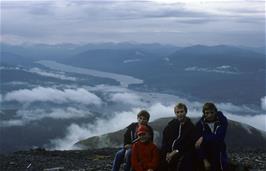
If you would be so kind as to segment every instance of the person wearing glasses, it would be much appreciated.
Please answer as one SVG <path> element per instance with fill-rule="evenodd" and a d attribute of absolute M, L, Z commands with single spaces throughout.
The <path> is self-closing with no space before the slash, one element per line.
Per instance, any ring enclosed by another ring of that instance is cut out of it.
<path fill-rule="evenodd" d="M 203 115 L 196 125 L 197 129 L 200 133 L 200 137 L 195 144 L 195 146 L 198 152 L 199 158 L 203 163 L 203 169 L 201 170 L 208 171 L 222 171 L 227 170 L 227 159 L 225 139 L 228 123 L 227 119 L 223 114 L 221 111 L 218 111 L 214 103 L 212 103 L 208 102 L 203 105 L 203 110 L 202 108 Z"/>
<path fill-rule="evenodd" d="M 187 109 L 186 105 L 182 103 L 178 103 L 174 108 L 175 115 L 176 117 L 168 123 L 168 125 L 164 128 L 163 132 L 163 136 L 161 149 L 162 157 L 164 162 L 161 163 L 160 170 L 177 171 L 175 170 L 182 171 L 191 171 L 195 170 L 195 150 L 194 145 L 197 139 L 199 138 L 197 134 L 195 125 L 191 121 L 187 116 Z"/>

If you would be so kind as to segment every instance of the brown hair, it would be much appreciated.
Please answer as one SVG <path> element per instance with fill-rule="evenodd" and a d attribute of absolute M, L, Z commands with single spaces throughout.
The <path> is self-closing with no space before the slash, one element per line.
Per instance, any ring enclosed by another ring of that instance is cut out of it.
<path fill-rule="evenodd" d="M 150 116 L 149 112 L 145 110 L 141 110 L 138 114 L 137 117 L 143 116 L 143 117 L 147 118 L 148 121 L 150 117 Z"/>
<path fill-rule="evenodd" d="M 176 104 L 176 106 L 174 107 L 174 111 L 176 111 L 177 107 L 179 109 L 183 108 L 187 114 L 187 106 L 186 105 L 182 103 L 180 103 Z"/>
<path fill-rule="evenodd" d="M 203 107 L 202 111 L 203 113 L 204 114 L 206 110 L 215 110 L 213 111 L 217 112 L 217 109 L 214 103 L 210 102 L 208 102 L 204 104 Z"/>

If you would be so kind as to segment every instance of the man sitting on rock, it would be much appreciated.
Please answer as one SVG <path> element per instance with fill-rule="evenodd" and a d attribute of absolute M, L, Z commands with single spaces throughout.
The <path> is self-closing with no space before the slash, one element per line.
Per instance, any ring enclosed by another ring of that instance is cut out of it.
<path fill-rule="evenodd" d="M 124 144 L 123 148 L 116 153 L 115 157 L 113 162 L 112 171 L 119 171 L 121 163 L 125 160 L 125 165 L 124 170 L 126 171 L 130 171 L 131 167 L 131 148 L 132 144 L 138 140 L 137 134 L 136 130 L 137 132 L 138 127 L 142 125 L 146 125 L 149 131 L 150 137 L 151 135 L 151 140 L 153 140 L 153 130 L 148 124 L 147 126 L 150 116 L 150 115 L 146 110 L 142 110 L 138 113 L 137 118 L 138 122 L 133 123 L 128 126 L 126 131 L 124 135 Z"/>
<path fill-rule="evenodd" d="M 200 159 L 203 161 L 204 168 L 201 170 L 210 171 L 223 171 L 227 170 L 227 161 L 226 146 L 225 141 L 224 141 L 228 124 L 227 118 L 223 115 L 223 113 L 217 110 L 216 106 L 212 103 L 205 103 L 202 110 L 203 114 L 202 118 L 198 121 L 197 125 L 196 125 L 201 137 L 199 138 L 195 144 L 195 146 L 198 150 Z"/>
<path fill-rule="evenodd" d="M 195 156 L 196 158 L 195 152 L 194 145 L 199 136 L 197 133 L 195 125 L 192 122 L 187 116 L 187 109 L 186 105 L 182 103 L 178 103 L 174 108 L 175 115 L 176 117 L 170 121 L 163 131 L 162 148 L 161 146 L 162 159 L 161 163 L 160 170 L 165 171 L 195 171 Z"/>

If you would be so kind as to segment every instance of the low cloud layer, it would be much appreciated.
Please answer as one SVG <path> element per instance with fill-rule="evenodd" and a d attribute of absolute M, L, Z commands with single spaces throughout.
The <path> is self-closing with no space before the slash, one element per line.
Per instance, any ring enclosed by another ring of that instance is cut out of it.
<path fill-rule="evenodd" d="M 116 93 L 111 95 L 111 99 L 110 100 L 115 102 L 124 104 L 137 105 L 141 105 L 140 102 L 141 104 L 140 98 L 141 100 L 141 97 L 137 95 L 132 93 L 125 92 L 123 93 Z"/>
<path fill-rule="evenodd" d="M 35 67 L 35 68 L 30 69 L 29 72 L 37 74 L 42 76 L 55 78 L 63 80 L 76 81 L 78 80 L 74 77 L 67 76 L 63 73 L 62 72 L 60 73 L 54 73 L 45 71 Z"/>
<path fill-rule="evenodd" d="M 202 114 L 201 109 L 204 102 L 198 101 L 193 101 L 176 96 L 167 94 L 146 92 L 140 92 L 128 89 L 124 87 L 103 85 L 99 85 L 94 87 L 90 87 L 66 89 L 62 89 L 39 87 L 31 89 L 24 89 L 10 92 L 2 96 L 3 101 L 16 101 L 25 104 L 30 104 L 34 102 L 52 102 L 56 104 L 71 103 L 76 105 L 64 108 L 40 109 L 31 109 L 24 105 L 24 108 L 18 111 L 15 118 L 9 120 L 1 121 L 0 126 L 22 126 L 44 118 L 60 119 L 83 118 L 92 116 L 95 117 L 96 113 L 90 113 L 90 105 L 98 106 L 96 112 L 100 108 L 105 108 L 104 111 L 108 112 L 108 116 L 113 116 L 105 118 L 101 116 L 106 116 L 106 113 L 102 113 L 95 121 L 93 124 L 84 124 L 80 125 L 76 123 L 70 124 L 66 131 L 65 137 L 51 140 L 51 145 L 56 149 L 64 150 L 73 148 L 73 144 L 83 139 L 93 136 L 115 131 L 124 128 L 132 122 L 137 120 L 136 115 L 141 109 L 145 109 L 149 111 L 151 115 L 150 121 L 153 121 L 159 118 L 174 116 L 174 105 L 178 102 L 185 103 L 188 107 L 188 117 L 200 117 Z M 261 98 L 261 107 L 263 110 L 250 107 L 247 105 L 241 105 L 241 106 L 230 103 L 217 103 L 218 109 L 222 111 L 229 119 L 248 124 L 258 129 L 266 131 L 265 124 L 266 113 L 262 112 L 266 109 L 266 97 Z M 243 116 L 243 112 L 252 114 L 253 116 L 249 115 Z M 100 98 L 95 94 L 101 94 L 101 98 Z"/>
<path fill-rule="evenodd" d="M 95 124 L 82 125 L 72 124 L 67 128 L 66 136 L 64 138 L 51 140 L 51 143 L 54 149 L 64 150 L 69 149 L 73 149 L 73 144 L 79 141 L 92 136 L 100 135 L 106 133 L 115 131 L 120 129 L 123 128 L 131 123 L 131 122 L 136 121 L 136 114 L 140 109 L 136 108 L 138 109 L 132 109 L 131 111 L 127 111 L 119 113 L 116 113 L 115 116 L 108 120 L 106 119 L 100 119 L 95 121 Z"/>
<path fill-rule="evenodd" d="M 65 138 L 59 139 L 55 139 L 51 141 L 51 143 L 54 149 L 67 150 L 75 148 L 73 145 L 75 143 L 86 138 L 103 134 L 110 132 L 116 131 L 120 129 L 124 128 L 132 122 L 137 122 L 136 114 L 142 109 L 140 108 L 132 108 L 131 110 L 118 113 L 115 113 L 114 117 L 108 120 L 104 119 L 98 120 L 92 125 L 81 125 L 73 124 L 68 127 Z M 236 108 L 232 105 L 228 104 L 227 105 L 221 104 L 217 104 L 218 107 L 222 105 L 222 108 L 218 108 L 226 115 L 228 119 L 236 121 L 245 123 L 254 127 L 258 129 L 266 131 L 265 122 L 266 114 L 257 115 L 253 116 L 242 116 L 233 114 L 227 111 Z M 174 107 L 175 103 L 168 105 L 164 105 L 160 103 L 156 103 L 146 108 L 150 112 L 151 116 L 150 121 L 153 121 L 160 118 L 167 117 L 174 117 Z M 188 117 L 201 117 L 202 113 L 201 112 L 201 107 L 197 106 L 201 103 L 195 102 L 190 103 L 186 103 L 189 108 Z M 245 127 L 245 125 L 242 126 Z"/>
<path fill-rule="evenodd" d="M 266 96 L 262 98 L 261 99 L 261 108 L 266 111 Z"/>
<path fill-rule="evenodd" d="M 7 101 L 16 101 L 22 103 L 44 102 L 51 102 L 59 104 L 70 102 L 80 103 L 81 104 L 88 105 L 92 104 L 93 105 L 101 105 L 102 101 L 99 97 L 83 88 L 73 89 L 67 89 L 61 90 L 53 88 L 41 87 L 36 87 L 38 88 L 28 89 L 23 89 L 10 92 L 5 95 L 4 100 Z"/>
<path fill-rule="evenodd" d="M 229 66 L 225 65 L 227 66 L 220 66 L 213 68 L 205 68 L 194 66 L 185 68 L 185 71 L 192 71 L 207 72 L 211 72 L 225 74 L 231 74 L 235 75 L 240 74 L 236 68 Z"/>
<path fill-rule="evenodd" d="M 46 118 L 57 119 L 64 119 L 81 118 L 88 117 L 92 116 L 92 113 L 87 109 L 79 109 L 72 107 L 68 107 L 66 108 L 58 108 L 48 109 L 44 110 L 44 109 L 25 110 L 21 110 L 17 111 L 16 116 L 14 119 L 0 121 L 0 127 L 1 127 L 22 126 L 34 121 L 39 120 Z"/>

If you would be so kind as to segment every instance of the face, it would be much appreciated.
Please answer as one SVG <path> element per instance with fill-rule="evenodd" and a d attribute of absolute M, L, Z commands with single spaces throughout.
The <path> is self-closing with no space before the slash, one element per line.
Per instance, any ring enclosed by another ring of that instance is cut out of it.
<path fill-rule="evenodd" d="M 205 110 L 204 113 L 204 117 L 207 122 L 213 122 L 215 120 L 216 116 L 216 111 L 214 110 Z"/>
<path fill-rule="evenodd" d="M 177 118 L 180 122 L 183 122 L 185 120 L 186 112 L 184 108 L 175 108 L 175 114 Z"/>
<path fill-rule="evenodd" d="M 137 119 L 139 124 L 143 125 L 147 125 L 148 121 L 148 119 L 147 118 L 143 116 L 139 116 Z"/>
<path fill-rule="evenodd" d="M 140 139 L 141 142 L 148 142 L 150 138 L 149 133 L 142 133 L 138 135 Z"/>

